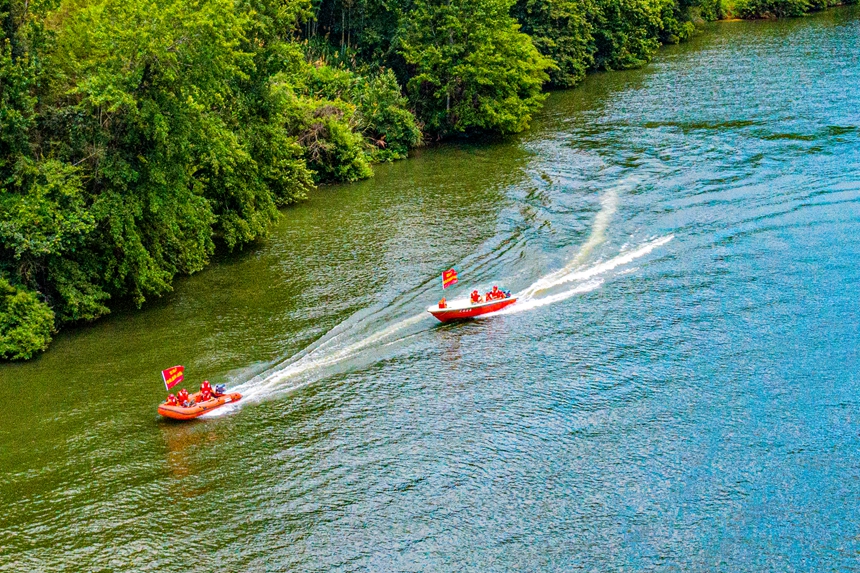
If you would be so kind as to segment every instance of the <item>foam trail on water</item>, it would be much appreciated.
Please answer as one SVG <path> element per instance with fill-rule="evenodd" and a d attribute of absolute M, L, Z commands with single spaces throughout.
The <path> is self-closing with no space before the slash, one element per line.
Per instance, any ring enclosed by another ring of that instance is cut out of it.
<path fill-rule="evenodd" d="M 495 315 L 510 314 L 514 314 L 531 310 L 568 299 L 576 295 L 592 291 L 598 288 L 604 283 L 604 279 L 595 279 L 582 284 L 563 292 L 539 298 L 534 298 L 523 300 L 494 314 Z"/>
<path fill-rule="evenodd" d="M 563 268 L 541 278 L 531 286 L 521 293 L 524 296 L 533 296 L 542 291 L 557 285 L 557 280 L 561 277 L 565 277 L 573 270 L 580 267 L 596 248 L 606 240 L 606 230 L 612 217 L 617 210 L 618 202 L 618 193 L 614 188 L 605 193 L 601 200 L 601 207 L 596 216 L 592 226 L 592 230 L 587 241 L 582 245 L 576 255 Z"/>
<path fill-rule="evenodd" d="M 649 253 L 655 249 L 670 242 L 674 238 L 673 234 L 653 240 L 631 251 L 621 254 L 606 261 L 587 267 L 573 270 L 567 267 L 543 277 L 522 291 L 521 296 L 525 298 L 533 298 L 539 293 L 569 282 L 578 281 L 584 281 L 606 273 L 618 267 L 629 263 Z"/>
<path fill-rule="evenodd" d="M 555 272 L 543 277 L 521 292 L 520 299 L 517 303 L 502 310 L 485 316 L 495 316 L 520 313 L 565 300 L 575 295 L 592 291 L 598 288 L 604 283 L 604 279 L 599 277 L 612 271 L 620 266 L 628 264 L 672 240 L 675 235 L 670 235 L 655 239 L 635 249 L 589 267 L 571 270 L 567 267 L 560 272 Z M 581 282 L 577 286 L 561 292 L 539 297 L 534 295 L 570 282 Z M 617 274 L 627 274 L 624 270 Z"/>
<path fill-rule="evenodd" d="M 329 351 L 329 347 L 342 337 L 348 331 L 361 325 L 360 323 L 345 329 L 340 325 L 331 331 L 335 334 L 286 361 L 239 385 L 232 390 L 243 394 L 243 401 L 255 401 L 271 395 L 294 390 L 311 383 L 318 378 L 314 373 L 360 355 L 362 350 L 393 337 L 398 332 L 429 318 L 429 315 L 420 314 L 399 321 L 379 331 L 338 349 Z M 222 408 L 213 412 L 207 416 L 220 415 L 227 412 L 230 408 Z"/>
<path fill-rule="evenodd" d="M 593 224 L 591 234 L 586 242 L 580 249 L 572 261 L 565 268 L 572 268 L 581 264 L 591 254 L 594 249 L 605 241 L 606 235 L 606 230 L 612 217 L 617 210 L 618 202 L 618 194 L 615 189 L 611 189 L 602 196 L 601 201 L 601 207 L 596 216 Z"/>

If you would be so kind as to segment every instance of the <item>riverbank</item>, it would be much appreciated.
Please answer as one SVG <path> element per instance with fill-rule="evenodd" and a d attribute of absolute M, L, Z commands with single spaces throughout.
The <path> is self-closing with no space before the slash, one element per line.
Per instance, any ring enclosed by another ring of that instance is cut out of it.
<path fill-rule="evenodd" d="M 5 192 L 0 204 L 0 359 L 27 359 L 44 350 L 62 326 L 98 320 L 124 299 L 138 306 L 173 291 L 175 278 L 205 269 L 215 251 L 242 250 L 265 238 L 285 207 L 305 199 L 318 185 L 363 180 L 372 174 L 371 164 L 402 158 L 423 140 L 496 137 L 524 132 L 547 96 L 543 88 L 576 86 L 589 70 L 633 69 L 647 64 L 661 45 L 688 40 L 694 33 L 693 19 L 719 12 L 719 5 L 683 8 L 673 0 L 658 3 L 600 0 L 588 11 L 581 3 L 548 0 L 493 3 L 483 11 L 469 4 L 426 7 L 417 13 L 410 6 L 358 4 L 355 20 L 330 0 L 310 8 L 298 0 L 287 11 L 265 2 L 256 8 L 214 0 L 196 6 L 165 0 L 155 16 L 149 4 L 103 0 L 83 6 L 67 1 L 54 8 L 13 2 L 3 16 L 0 79 L 7 87 L 0 112 L 12 119 L 0 142 L 0 176 Z M 426 31 L 442 26 L 449 40 L 440 44 Z"/>

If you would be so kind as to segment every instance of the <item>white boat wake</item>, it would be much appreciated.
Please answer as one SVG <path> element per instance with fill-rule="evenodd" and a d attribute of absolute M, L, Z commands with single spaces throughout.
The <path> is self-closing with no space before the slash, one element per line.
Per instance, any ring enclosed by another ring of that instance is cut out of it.
<path fill-rule="evenodd" d="M 355 342 L 338 348 L 334 345 L 343 337 L 344 332 L 335 332 L 338 327 L 329 332 L 319 341 L 298 354 L 246 382 L 236 386 L 233 391 L 240 392 L 243 396 L 243 401 L 250 401 L 297 389 L 319 378 L 314 373 L 327 369 L 360 355 L 364 349 L 381 343 L 410 326 L 429 319 L 429 315 L 421 313 L 399 321 L 381 330 Z M 217 415 L 222 412 L 215 411 L 211 415 Z M 349 322 L 347 318 L 340 326 Z"/>
<path fill-rule="evenodd" d="M 246 402 L 258 401 L 295 390 L 336 373 L 372 364 L 382 359 L 381 350 L 421 331 L 428 330 L 438 324 L 421 306 L 417 306 L 418 313 L 398 320 L 379 330 L 373 330 L 379 322 L 386 320 L 387 309 L 366 310 L 355 314 L 339 324 L 303 351 L 272 366 L 265 371 L 236 386 L 233 390 L 243 394 L 242 401 L 209 413 L 207 417 L 219 416 L 233 410 Z M 672 240 L 674 235 L 656 238 L 604 261 L 599 261 L 589 264 L 584 263 L 598 246 L 605 241 L 605 231 L 617 207 L 617 192 L 611 191 L 601 200 L 601 209 L 596 216 L 589 238 L 578 250 L 575 256 L 562 268 L 545 275 L 518 293 L 520 300 L 515 304 L 497 312 L 477 317 L 479 319 L 521 313 L 552 304 L 599 288 L 615 270 L 643 257 Z M 625 268 L 614 275 L 624 274 Z M 416 296 L 417 301 L 425 297 Z"/>
<path fill-rule="evenodd" d="M 650 253 L 655 249 L 668 243 L 673 239 L 674 234 L 652 240 L 636 249 L 623 253 L 604 262 L 599 262 L 587 267 L 572 270 L 566 269 L 552 273 L 540 279 L 519 293 L 520 299 L 516 304 L 491 314 L 484 315 L 478 318 L 519 313 L 565 300 L 575 295 L 592 291 L 600 287 L 606 281 L 602 277 L 619 267 L 626 265 Z M 542 296 L 537 295 L 553 290 L 557 287 L 572 282 L 578 283 L 574 287 L 563 291 Z M 616 274 L 629 274 L 622 271 Z"/>

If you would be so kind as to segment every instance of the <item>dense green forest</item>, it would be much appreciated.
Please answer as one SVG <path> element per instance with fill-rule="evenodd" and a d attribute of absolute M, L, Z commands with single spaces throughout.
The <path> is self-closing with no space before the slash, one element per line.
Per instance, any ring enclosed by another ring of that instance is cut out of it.
<path fill-rule="evenodd" d="M 525 129 L 545 98 L 545 88 L 575 86 L 589 70 L 631 68 L 647 63 L 661 44 L 681 41 L 693 34 L 696 20 L 721 18 L 728 12 L 720 0 L 119 0 L 0 0 L 0 359 L 26 359 L 47 347 L 53 333 L 64 324 L 93 320 L 109 312 L 109 302 L 124 298 L 139 304 L 170 291 L 175 275 L 199 272 L 216 249 L 234 250 L 263 237 L 281 208 L 302 199 L 319 184 L 369 178 L 372 163 L 401 158 L 420 143 L 449 137 L 515 133 Z M 827 6 L 828 0 L 738 0 L 728 11 L 746 17 L 792 15 Z"/>

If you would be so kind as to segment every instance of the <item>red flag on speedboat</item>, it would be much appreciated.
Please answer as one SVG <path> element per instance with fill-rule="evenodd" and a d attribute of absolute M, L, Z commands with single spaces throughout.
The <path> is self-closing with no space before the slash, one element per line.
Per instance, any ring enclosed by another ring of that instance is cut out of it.
<path fill-rule="evenodd" d="M 177 385 L 183 382 L 184 378 L 184 366 L 179 365 L 169 368 L 162 371 L 162 376 L 168 392 Z"/>
<path fill-rule="evenodd" d="M 442 273 L 442 283 L 443 289 L 453 285 L 458 282 L 458 278 L 457 273 L 455 269 L 451 268 L 452 269 L 447 270 Z"/>

